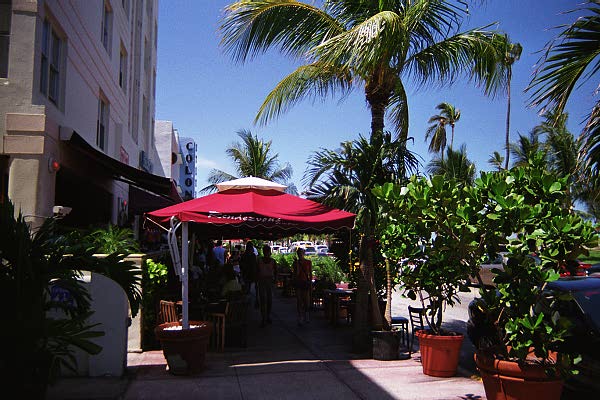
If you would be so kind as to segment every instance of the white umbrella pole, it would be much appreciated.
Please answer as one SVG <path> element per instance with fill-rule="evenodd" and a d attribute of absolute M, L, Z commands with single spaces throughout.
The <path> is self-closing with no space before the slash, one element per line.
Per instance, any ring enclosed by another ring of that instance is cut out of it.
<path fill-rule="evenodd" d="M 181 282 L 182 282 L 182 328 L 185 329 L 189 329 L 188 289 L 188 268 L 189 261 L 188 254 L 189 249 L 188 236 L 188 222 L 182 222 L 182 252 L 181 256 L 182 270 Z"/>

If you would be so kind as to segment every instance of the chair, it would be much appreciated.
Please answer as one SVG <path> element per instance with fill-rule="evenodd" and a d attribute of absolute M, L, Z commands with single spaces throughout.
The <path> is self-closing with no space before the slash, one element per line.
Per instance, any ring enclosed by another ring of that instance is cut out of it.
<path fill-rule="evenodd" d="M 419 330 L 425 329 L 423 319 L 426 310 L 423 308 L 408 306 L 409 318 L 411 327 L 410 331 L 409 353 L 409 357 L 412 352 L 415 334 Z"/>
<path fill-rule="evenodd" d="M 391 327 L 400 330 L 400 337 L 402 345 L 408 346 L 409 342 L 409 322 L 408 318 L 399 316 L 394 316 L 396 317 L 392 317 L 391 323 Z"/>
<path fill-rule="evenodd" d="M 170 322 L 178 322 L 180 319 L 176 307 L 176 303 L 171 301 L 160 300 L 160 307 L 159 311 L 158 320 L 159 324 Z"/>
<path fill-rule="evenodd" d="M 224 350 L 225 328 L 226 317 L 228 312 L 229 306 L 229 302 L 226 302 L 223 311 L 215 311 L 207 313 L 207 320 L 213 322 L 213 333 L 210 338 L 211 344 L 217 349 Z"/>
<path fill-rule="evenodd" d="M 211 343 L 217 349 L 223 351 L 226 343 L 232 342 L 232 339 L 227 340 L 227 338 L 239 339 L 237 341 L 242 347 L 246 347 L 247 317 L 247 312 L 249 305 L 249 298 L 245 296 L 228 301 L 222 311 L 214 312 L 209 312 L 206 318 L 214 324 L 214 331 L 211 337 Z"/>

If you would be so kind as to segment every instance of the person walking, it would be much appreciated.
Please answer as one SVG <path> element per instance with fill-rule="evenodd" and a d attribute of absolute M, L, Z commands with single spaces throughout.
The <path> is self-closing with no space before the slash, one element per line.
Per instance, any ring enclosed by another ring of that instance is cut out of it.
<path fill-rule="evenodd" d="M 240 268 L 242 276 L 244 292 L 251 295 L 252 283 L 255 283 L 256 278 L 257 264 L 257 257 L 255 254 L 253 242 L 249 241 L 246 244 L 246 248 L 240 259 Z M 255 305 L 258 309 L 258 293 L 255 285 Z"/>
<path fill-rule="evenodd" d="M 275 260 L 271 256 L 271 248 L 267 245 L 263 245 L 263 256 L 258 258 L 257 281 L 257 287 L 262 320 L 261 327 L 264 327 L 266 323 L 272 323 L 270 316 L 272 307 L 272 292 L 273 284 L 277 277 L 277 265 Z"/>
<path fill-rule="evenodd" d="M 297 322 L 299 326 L 305 323 L 309 322 L 309 316 L 310 294 L 312 283 L 312 262 L 305 258 L 305 249 L 300 247 L 296 250 L 297 258 L 293 263 L 294 277 L 294 283 L 297 300 Z"/>

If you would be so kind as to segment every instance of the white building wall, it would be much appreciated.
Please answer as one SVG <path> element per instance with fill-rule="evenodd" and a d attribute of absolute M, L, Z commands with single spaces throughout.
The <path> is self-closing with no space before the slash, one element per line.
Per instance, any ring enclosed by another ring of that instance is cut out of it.
<path fill-rule="evenodd" d="M 9 76 L 0 82 L 0 153 L 9 156 L 9 196 L 16 199 L 26 213 L 50 216 L 55 195 L 54 175 L 47 170 L 48 159 L 58 157 L 61 127 L 67 127 L 78 133 L 92 146 L 96 146 L 96 135 L 99 97 L 104 96 L 109 105 L 109 115 L 106 144 L 103 151 L 109 156 L 135 167 L 139 167 L 140 151 L 144 151 L 148 158 L 158 158 L 154 146 L 153 123 L 155 108 L 156 41 L 158 0 L 40 0 L 36 1 L 14 0 L 9 55 Z M 41 49 L 43 24 L 48 19 L 64 41 L 61 69 L 61 99 L 56 105 L 40 92 Z M 117 181 L 105 185 L 107 190 L 113 194 L 112 218 L 115 223 L 117 199 L 127 199 L 128 185 Z M 105 3 L 110 8 L 112 25 L 108 52 L 102 43 L 102 20 Z M 120 57 L 121 46 L 127 52 L 126 88 L 119 87 Z M 136 35 L 141 39 L 136 47 Z"/>

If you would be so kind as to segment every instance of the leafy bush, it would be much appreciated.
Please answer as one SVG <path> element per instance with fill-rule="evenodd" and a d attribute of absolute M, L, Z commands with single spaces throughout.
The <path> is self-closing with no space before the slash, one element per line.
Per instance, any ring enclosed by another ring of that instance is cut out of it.
<path fill-rule="evenodd" d="M 130 254 L 139 252 L 139 243 L 134 238 L 133 231 L 128 228 L 123 228 L 110 224 L 105 228 L 99 228 L 92 231 L 88 236 L 92 246 L 100 253 L 108 254 L 112 253 L 125 254 Z"/>
<path fill-rule="evenodd" d="M 340 267 L 338 260 L 334 258 L 330 257 L 316 256 L 318 257 L 310 257 L 313 264 L 313 275 L 319 280 L 327 280 L 333 282 L 347 281 L 347 278 Z"/>
<path fill-rule="evenodd" d="M 143 341 L 142 346 L 144 350 L 149 350 L 158 348 L 158 344 L 154 336 L 154 328 L 157 324 L 158 320 L 157 309 L 158 302 L 166 297 L 168 290 L 167 284 L 168 282 L 168 268 L 166 264 L 161 262 L 156 262 L 151 259 L 147 259 L 142 269 L 142 281 L 143 293 L 142 297 L 143 319 Z"/>

